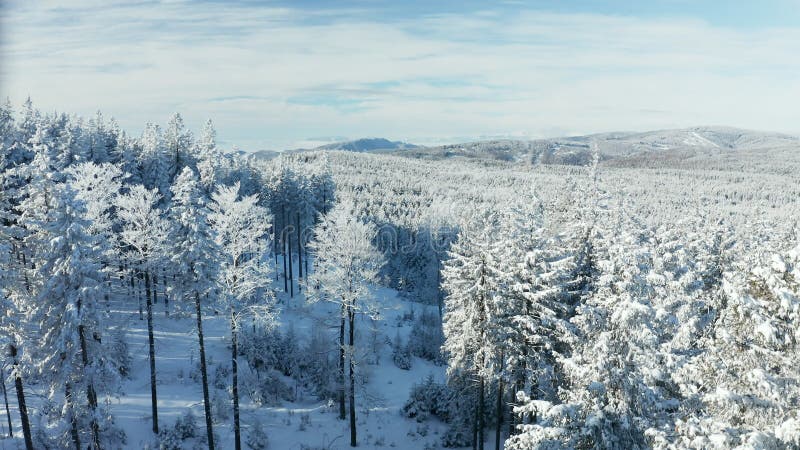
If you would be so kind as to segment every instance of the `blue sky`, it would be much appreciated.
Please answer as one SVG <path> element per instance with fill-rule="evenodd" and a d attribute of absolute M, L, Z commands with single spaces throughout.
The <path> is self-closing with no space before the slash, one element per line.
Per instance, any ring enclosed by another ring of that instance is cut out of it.
<path fill-rule="evenodd" d="M 128 130 L 137 134 L 146 121 L 164 122 L 172 111 L 180 111 L 195 130 L 207 118 L 214 119 L 222 144 L 250 150 L 311 146 L 334 138 L 378 136 L 424 143 L 445 142 L 501 136 L 529 138 L 619 130 L 639 130 L 715 124 L 800 133 L 800 0 L 744 1 L 477 1 L 214 1 L 90 0 L 54 1 L 0 0 L 0 92 L 18 105 L 29 94 L 40 108 L 89 115 L 98 109 L 114 117 Z"/>

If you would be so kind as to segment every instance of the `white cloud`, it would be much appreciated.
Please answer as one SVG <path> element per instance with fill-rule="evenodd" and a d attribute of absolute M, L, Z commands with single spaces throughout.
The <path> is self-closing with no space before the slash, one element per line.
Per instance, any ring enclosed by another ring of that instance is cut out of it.
<path fill-rule="evenodd" d="M 164 120 L 172 110 L 179 110 L 197 128 L 205 117 L 214 117 L 222 140 L 253 148 L 280 148 L 314 135 L 380 136 L 413 140 L 441 136 L 472 136 L 520 133 L 538 137 L 563 130 L 586 132 L 708 124 L 725 124 L 792 132 L 800 130 L 800 114 L 794 106 L 800 101 L 800 59 L 800 29 L 739 30 L 713 27 L 701 21 L 682 19 L 645 19 L 582 14 L 556 14 L 522 11 L 512 16 L 491 12 L 429 16 L 420 20 L 396 19 L 375 20 L 358 11 L 328 12 L 209 3 L 145 2 L 132 5 L 83 0 L 64 9 L 56 3 L 12 3 L 3 14 L 1 90 L 18 102 L 29 93 L 40 107 L 89 114 L 98 108 L 117 117 L 124 127 L 137 131 L 146 120 Z"/>

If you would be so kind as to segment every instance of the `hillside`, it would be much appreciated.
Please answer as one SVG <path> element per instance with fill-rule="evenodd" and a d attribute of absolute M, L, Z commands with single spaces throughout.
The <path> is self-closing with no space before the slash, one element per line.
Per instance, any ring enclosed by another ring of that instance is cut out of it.
<path fill-rule="evenodd" d="M 355 140 L 337 142 L 308 149 L 307 148 L 291 149 L 282 151 L 266 150 L 261 150 L 250 153 L 256 160 L 269 160 L 277 157 L 282 153 L 287 154 L 300 153 L 312 151 L 329 151 L 336 150 L 360 153 L 367 153 L 376 152 L 380 153 L 391 152 L 401 150 L 409 150 L 419 148 L 419 146 L 401 141 L 393 141 L 383 138 L 364 138 Z"/>
<path fill-rule="evenodd" d="M 402 150 L 419 148 L 416 145 L 400 141 L 393 141 L 383 138 L 364 138 L 355 140 L 335 143 L 319 146 L 313 150 L 338 150 L 358 152 L 368 152 L 382 150 Z"/>
<path fill-rule="evenodd" d="M 432 146 L 422 146 L 379 138 L 369 138 L 333 143 L 310 149 L 294 149 L 281 152 L 264 150 L 251 153 L 257 160 L 270 160 L 280 155 L 314 151 L 330 151 L 337 150 L 361 153 L 393 154 L 410 158 L 429 160 L 462 159 L 492 160 L 533 165 L 568 165 L 585 166 L 590 164 L 592 159 L 592 145 L 596 143 L 601 163 L 606 166 L 621 167 L 663 167 L 676 168 L 698 166 L 719 168 L 725 170 L 764 164 L 760 156 L 765 151 L 780 153 L 779 159 L 785 159 L 794 168 L 794 150 L 800 147 L 800 137 L 778 133 L 756 131 L 717 126 L 640 132 L 612 132 L 588 135 L 532 140 L 499 139 Z"/>
<path fill-rule="evenodd" d="M 531 140 L 498 140 L 453 144 L 399 151 L 399 155 L 416 158 L 437 160 L 457 157 L 466 158 L 488 159 L 535 164 L 587 165 L 592 159 L 591 144 L 596 144 L 601 160 L 608 164 L 619 166 L 638 164 L 649 158 L 662 161 L 666 159 L 676 162 L 694 157 L 707 157 L 730 153 L 796 147 L 800 146 L 800 138 L 784 134 L 753 131 L 727 127 L 695 127 L 683 129 L 636 132 L 617 132 L 559 138 Z"/>

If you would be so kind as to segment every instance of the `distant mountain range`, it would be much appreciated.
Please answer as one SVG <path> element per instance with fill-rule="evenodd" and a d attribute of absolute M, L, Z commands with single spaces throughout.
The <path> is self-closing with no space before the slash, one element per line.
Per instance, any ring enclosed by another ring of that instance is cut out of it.
<path fill-rule="evenodd" d="M 695 127 L 683 129 L 650 131 L 646 132 L 617 132 L 559 138 L 531 140 L 498 140 L 474 142 L 413 149 L 395 153 L 411 157 L 427 159 L 441 159 L 459 157 L 524 162 L 535 164 L 555 164 L 586 165 L 592 160 L 592 143 L 597 145 L 600 158 L 605 161 L 617 160 L 621 161 L 648 155 L 662 158 L 667 155 L 671 157 L 684 157 L 793 146 L 800 146 L 800 138 L 785 134 L 760 132 L 727 127 Z"/>
<path fill-rule="evenodd" d="M 775 148 L 800 147 L 800 138 L 785 134 L 753 131 L 728 127 L 694 127 L 690 128 L 641 132 L 616 132 L 558 138 L 530 140 L 492 140 L 427 147 L 379 138 L 368 138 L 330 144 L 310 149 L 289 150 L 288 152 L 331 150 L 378 153 L 390 153 L 395 155 L 422 159 L 473 158 L 537 164 L 555 164 L 584 165 L 589 164 L 592 158 L 592 144 L 597 145 L 600 158 L 604 163 L 614 165 L 627 165 L 643 159 L 682 159 Z M 260 151 L 253 154 L 258 158 L 270 159 L 280 153 L 272 151 Z"/>

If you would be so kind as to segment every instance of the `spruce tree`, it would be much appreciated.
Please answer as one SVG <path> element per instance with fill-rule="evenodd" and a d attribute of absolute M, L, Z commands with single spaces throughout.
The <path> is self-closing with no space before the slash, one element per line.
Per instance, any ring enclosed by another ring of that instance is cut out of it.
<path fill-rule="evenodd" d="M 213 450 L 214 444 L 205 343 L 204 342 L 201 299 L 206 299 L 213 290 L 218 268 L 216 260 L 219 250 L 208 222 L 209 211 L 206 200 L 194 172 L 186 166 L 176 179 L 172 187 L 173 203 L 170 213 L 176 225 L 171 236 L 171 241 L 174 248 L 171 259 L 181 277 L 174 288 L 180 297 L 192 302 L 195 310 L 200 360 L 200 365 L 208 448 Z"/>
<path fill-rule="evenodd" d="M 238 344 L 239 324 L 242 317 L 246 315 L 255 315 L 261 322 L 273 322 L 273 293 L 268 289 L 271 283 L 270 266 L 264 259 L 269 247 L 266 237 L 270 226 L 270 219 L 265 208 L 258 206 L 258 195 L 240 196 L 240 183 L 230 186 L 220 186 L 212 196 L 209 219 L 218 249 L 219 270 L 216 277 L 216 284 L 219 290 L 223 304 L 228 311 L 231 333 L 231 348 L 233 412 L 235 441 L 235 450 L 241 450 L 241 439 L 238 380 Z"/>

